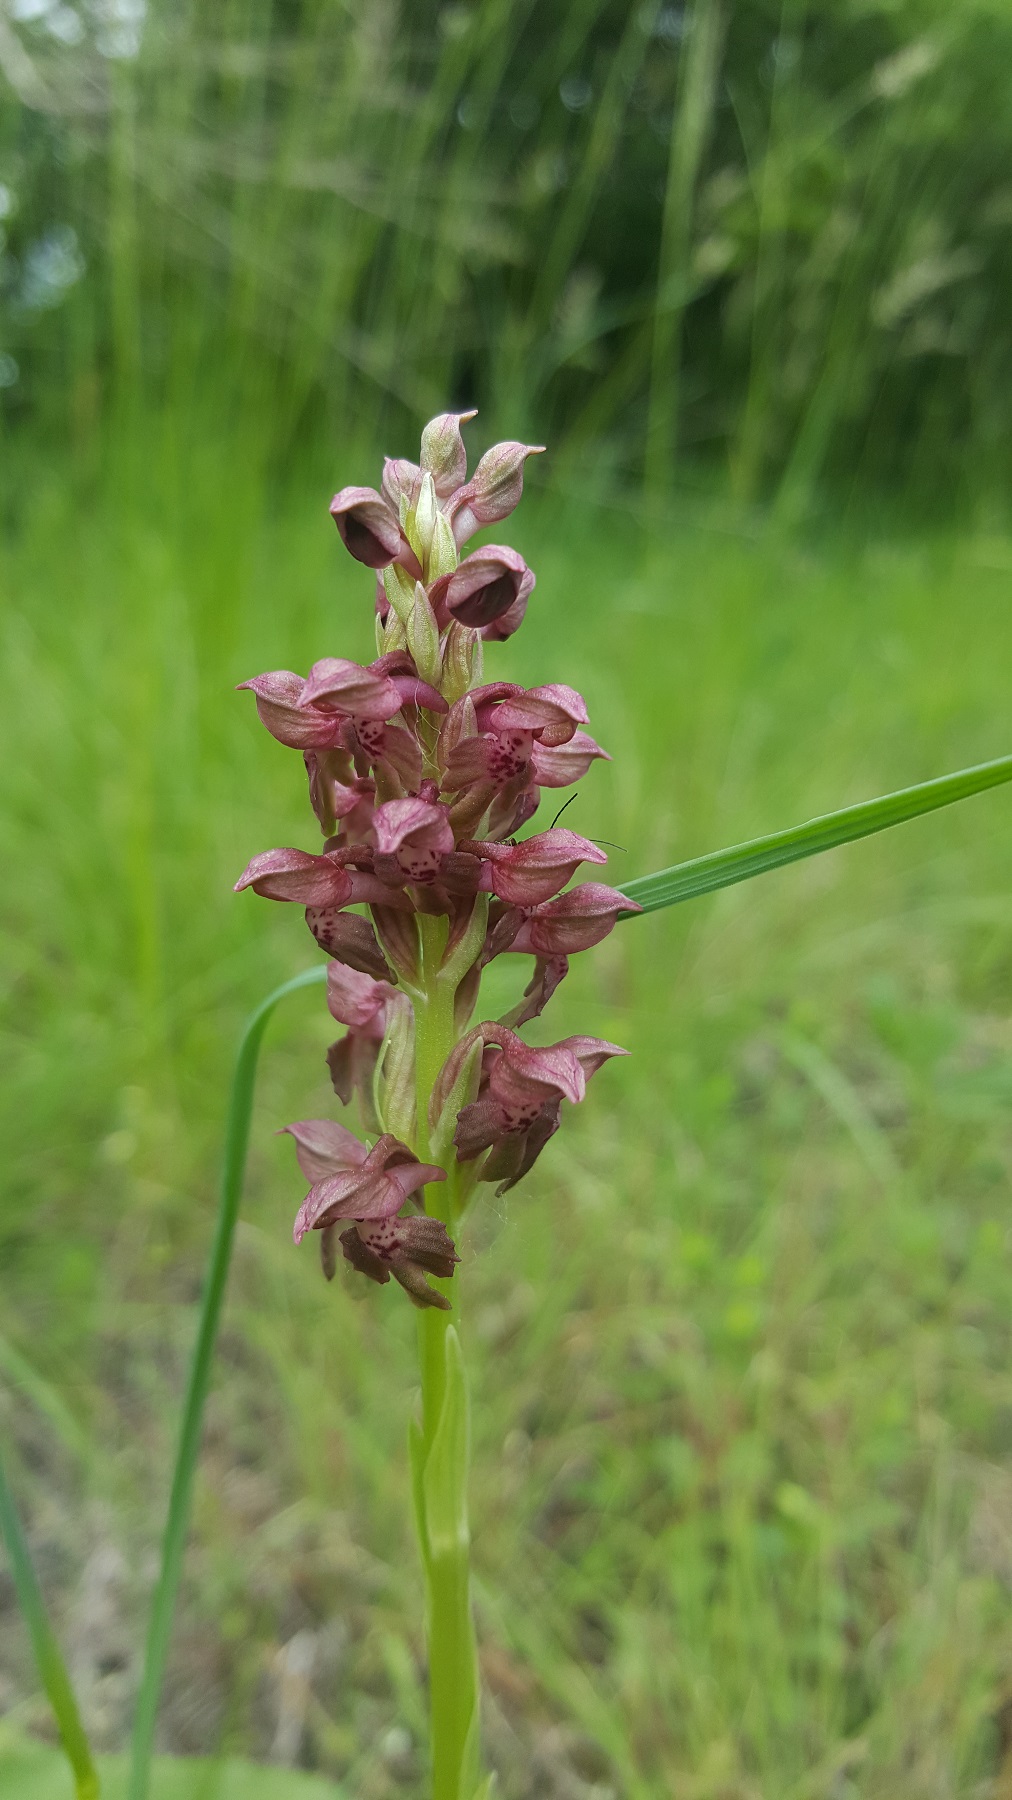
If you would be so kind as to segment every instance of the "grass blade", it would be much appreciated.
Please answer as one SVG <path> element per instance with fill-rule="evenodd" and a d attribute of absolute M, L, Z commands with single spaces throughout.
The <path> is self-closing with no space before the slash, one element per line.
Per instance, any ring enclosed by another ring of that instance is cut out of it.
<path fill-rule="evenodd" d="M 918 816 L 1012 780 L 1012 756 L 1007 756 L 834 812 L 779 832 L 717 851 L 619 885 L 620 890 L 647 912 L 684 902 L 905 822 Z"/>
<path fill-rule="evenodd" d="M 16 1507 L 0 1460 L 0 1533 L 5 1541 L 18 1603 L 28 1626 L 38 1671 L 58 1725 L 64 1749 L 73 1771 L 78 1800 L 98 1800 L 101 1788 L 66 1666 L 49 1618 Z"/>
<path fill-rule="evenodd" d="M 134 1723 L 128 1800 L 146 1800 L 159 1700 L 187 1534 L 193 1483 L 199 1453 L 203 1410 L 209 1385 L 211 1365 L 225 1291 L 245 1171 L 258 1058 L 266 1026 L 278 1003 L 289 994 L 326 979 L 326 964 L 300 973 L 274 990 L 250 1016 L 239 1045 L 229 1102 L 219 1208 L 183 1413 L 162 1547 L 160 1570 L 152 1601 L 143 1670 Z"/>

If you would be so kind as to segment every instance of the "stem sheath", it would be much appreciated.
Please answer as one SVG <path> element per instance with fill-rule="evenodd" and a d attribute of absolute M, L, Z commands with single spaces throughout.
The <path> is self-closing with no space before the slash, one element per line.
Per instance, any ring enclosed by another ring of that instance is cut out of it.
<path fill-rule="evenodd" d="M 470 1800 L 478 1782 L 478 1669 L 470 1589 L 470 1547 L 467 1517 L 469 1437 L 466 1383 L 459 1332 L 459 1271 L 452 1282 L 436 1284 L 451 1302 L 450 1312 L 428 1307 L 419 1313 L 418 1330 L 422 1399 L 419 1490 L 423 1512 L 422 1551 L 427 1583 L 432 1785 L 432 1800 Z M 456 1042 L 453 987 L 439 976 L 445 921 L 421 918 L 424 994 L 416 1002 L 416 1152 L 423 1161 L 429 1156 L 428 1103 L 438 1074 Z M 426 1191 L 426 1208 L 452 1228 L 455 1222 L 455 1185 L 451 1176 L 446 1183 L 432 1184 Z"/>

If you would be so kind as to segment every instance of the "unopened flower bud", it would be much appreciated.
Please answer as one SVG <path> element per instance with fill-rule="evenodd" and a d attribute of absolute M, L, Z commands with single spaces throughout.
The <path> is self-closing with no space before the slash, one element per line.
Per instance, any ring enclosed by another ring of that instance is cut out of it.
<path fill-rule="evenodd" d="M 408 540 L 424 568 L 427 567 L 438 508 L 432 476 L 425 471 L 422 476 L 417 500 L 413 508 L 409 508 L 405 525 L 405 530 Z"/>
<path fill-rule="evenodd" d="M 473 419 L 477 413 L 473 410 L 462 414 L 444 413 L 431 420 L 423 430 L 421 440 L 421 467 L 432 475 L 437 496 L 443 500 L 454 494 L 464 481 L 466 474 L 466 452 L 460 431 L 460 425 Z"/>
<path fill-rule="evenodd" d="M 378 1056 L 375 1075 L 375 1097 L 377 1114 L 384 1129 L 405 1140 L 414 1136 L 416 1120 L 415 1087 L 415 1026 L 413 1008 L 405 995 L 394 996 L 389 1005 L 386 1031 Z"/>
<path fill-rule="evenodd" d="M 463 699 L 473 681 L 481 678 L 481 645 L 477 634 L 452 620 L 443 640 L 443 659 L 441 688 L 444 695 L 452 705 Z"/>
<path fill-rule="evenodd" d="M 407 619 L 414 599 L 415 580 L 398 564 L 392 564 L 383 570 L 382 578 L 386 600 L 393 611 L 404 623 Z"/>
<path fill-rule="evenodd" d="M 427 564 L 427 578 L 431 584 L 456 570 L 459 561 L 457 548 L 451 525 L 441 509 L 436 515 Z"/>
<path fill-rule="evenodd" d="M 441 668 L 439 628 L 425 588 L 417 581 L 415 588 L 413 604 L 405 625 L 407 644 L 417 669 L 424 682 L 437 683 L 440 678 Z"/>
<path fill-rule="evenodd" d="M 524 462 L 529 455 L 543 453 L 544 446 L 532 446 L 513 441 L 506 441 L 492 447 L 481 459 L 471 480 L 456 492 L 448 509 L 458 545 L 465 543 L 479 527 L 491 525 L 509 516 L 522 498 Z"/>
<path fill-rule="evenodd" d="M 406 459 L 384 458 L 384 466 L 381 491 L 390 504 L 396 516 L 400 517 L 400 504 L 403 497 L 409 505 L 414 503 L 421 476 L 420 467 Z"/>

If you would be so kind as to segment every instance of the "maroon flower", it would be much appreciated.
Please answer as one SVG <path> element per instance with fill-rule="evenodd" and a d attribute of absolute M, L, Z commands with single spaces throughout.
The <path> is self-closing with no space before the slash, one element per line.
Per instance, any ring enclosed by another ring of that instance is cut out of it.
<path fill-rule="evenodd" d="M 236 893 L 250 887 L 262 896 L 312 907 L 341 907 L 351 902 L 354 884 L 352 874 L 330 855 L 313 855 L 290 847 L 266 852 L 254 857 L 233 888 Z"/>
<path fill-rule="evenodd" d="M 485 1150 L 490 1152 L 482 1168 L 481 1179 L 499 1182 L 498 1192 L 503 1193 L 525 1175 L 558 1127 L 563 1098 L 578 1104 L 584 1098 L 587 1080 L 608 1058 L 627 1053 L 607 1041 L 586 1037 L 572 1037 L 545 1048 L 528 1047 L 510 1028 L 500 1025 L 488 1025 L 477 1028 L 486 1045 L 477 1100 L 460 1110 L 454 1141 L 460 1161 L 471 1161 Z"/>
<path fill-rule="evenodd" d="M 416 579 L 421 573 L 421 569 L 403 534 L 397 514 L 386 499 L 373 489 L 362 487 L 347 487 L 335 495 L 330 505 L 330 511 L 345 546 L 356 560 L 374 569 L 381 569 L 398 560 Z"/>
<path fill-rule="evenodd" d="M 418 689 L 432 695 L 436 708 L 446 705 L 414 675 L 394 677 L 379 665 L 366 668 L 344 659 L 328 658 L 313 665 L 298 706 L 316 717 L 333 719 L 337 740 L 349 754 L 347 769 L 342 765 L 335 772 L 350 784 L 355 770 L 362 777 L 371 769 L 380 769 L 410 790 L 421 780 L 421 753 L 415 736 L 399 722 L 392 722 L 404 707 L 406 690 L 412 704 Z"/>
<path fill-rule="evenodd" d="M 413 734 L 393 719 L 405 706 L 422 704 L 446 712 L 445 700 L 419 680 L 407 657 L 393 657 L 367 668 L 343 659 L 328 659 L 313 666 L 308 682 L 290 671 L 274 671 L 240 684 L 255 693 L 260 719 L 275 738 L 288 746 L 301 749 L 306 757 L 313 804 L 325 832 L 341 812 L 328 805 L 328 789 L 350 784 L 380 765 L 396 780 L 411 788 L 421 779 L 421 755 Z M 382 665 L 391 661 L 400 666 L 392 674 Z"/>
<path fill-rule="evenodd" d="M 459 1258 L 442 1222 L 425 1216 L 396 1217 L 404 1203 L 424 1185 L 445 1179 L 445 1172 L 437 1166 L 420 1163 L 411 1150 L 387 1133 L 369 1150 L 344 1128 L 330 1121 L 307 1120 L 283 1128 L 294 1137 L 299 1163 L 312 1185 L 297 1215 L 293 1234 L 297 1245 L 311 1228 L 327 1234 L 339 1223 L 351 1222 L 340 1239 L 345 1257 L 352 1266 L 382 1285 L 393 1275 L 417 1305 L 449 1309 L 450 1301 L 427 1283 L 425 1272 L 449 1278 Z"/>
<path fill-rule="evenodd" d="M 402 699 L 399 689 L 386 673 L 342 658 L 324 658 L 312 666 L 299 703 L 302 708 L 340 714 L 365 722 L 386 721 L 401 710 Z"/>
<path fill-rule="evenodd" d="M 581 862 L 606 863 L 607 855 L 590 841 L 564 828 L 553 828 L 516 844 L 464 841 L 459 848 L 481 857 L 486 865 L 482 872 L 481 888 L 514 905 L 527 909 L 551 898 L 569 881 Z"/>
<path fill-rule="evenodd" d="M 583 696 L 563 684 L 551 684 L 528 690 L 506 682 L 476 690 L 450 710 L 440 738 L 445 787 L 450 793 L 482 783 L 498 790 L 519 779 L 526 786 L 537 785 L 539 760 L 580 735 L 577 726 L 588 718 Z M 588 764 L 599 751 L 591 739 L 585 740 L 594 749 L 589 758 L 584 750 L 576 761 Z"/>
<path fill-rule="evenodd" d="M 431 600 L 438 620 L 445 624 L 450 618 L 494 641 L 504 641 L 522 624 L 529 596 L 535 585 L 535 577 L 520 554 L 504 546 L 488 546 L 474 552 L 462 561 L 456 570 L 437 581 L 431 591 Z"/>
<path fill-rule="evenodd" d="M 535 907 L 528 912 L 508 947 L 512 951 L 545 956 L 568 955 L 592 947 L 609 934 L 621 914 L 639 912 L 643 909 L 619 891 L 599 883 L 586 882 L 551 900 Z"/>
<path fill-rule="evenodd" d="M 304 750 L 321 750 L 335 748 L 341 744 L 341 718 L 332 713 L 324 713 L 303 703 L 307 682 L 292 671 L 282 670 L 269 672 L 238 684 L 239 688 L 253 691 L 261 721 L 275 739 L 288 746 Z"/>

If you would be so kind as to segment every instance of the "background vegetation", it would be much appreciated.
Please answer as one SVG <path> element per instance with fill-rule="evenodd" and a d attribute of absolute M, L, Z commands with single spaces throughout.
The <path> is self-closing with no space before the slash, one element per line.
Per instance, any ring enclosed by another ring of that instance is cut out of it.
<path fill-rule="evenodd" d="M 36 1550 L 99 1741 L 122 1744 L 214 1191 L 224 1085 L 239 1021 L 264 990 L 315 954 L 297 919 L 229 893 L 252 850 L 311 839 L 300 783 L 231 684 L 261 669 L 370 650 L 370 583 L 338 550 L 325 504 L 342 481 L 372 479 L 379 447 L 410 454 L 421 419 L 451 401 L 479 403 L 475 449 L 504 433 L 548 441 L 516 528 L 540 581 L 524 634 L 497 657 L 504 675 L 578 685 L 614 762 L 590 777 L 575 826 L 615 840 L 618 878 L 1007 750 L 1012 542 L 1006 524 L 1012 14 L 997 0 L 788 0 L 631 9 L 614 4 L 130 6 L 11 0 L 0 14 L 3 454 L 3 1024 L 0 1405 Z M 478 1401 L 475 1508 L 490 1751 L 511 1800 L 1005 1800 L 1012 1792 L 1012 1404 L 1008 1195 L 1012 1058 L 1008 798 L 998 794 L 708 901 L 621 927 L 564 989 L 557 1031 L 596 1030 L 631 1047 L 509 1205 L 487 1205 L 466 1253 Z M 408 1532 L 404 1461 L 413 1318 L 396 1296 L 328 1290 L 288 1237 L 299 1183 L 273 1127 L 328 1103 L 319 1004 L 294 999 L 273 1034 L 163 1725 L 167 1748 L 315 1767 L 357 1800 L 423 1794 L 421 1587 Z M 0 1585 L 0 1748 L 47 1728 L 9 1588 Z"/>

